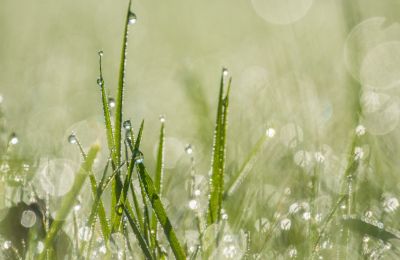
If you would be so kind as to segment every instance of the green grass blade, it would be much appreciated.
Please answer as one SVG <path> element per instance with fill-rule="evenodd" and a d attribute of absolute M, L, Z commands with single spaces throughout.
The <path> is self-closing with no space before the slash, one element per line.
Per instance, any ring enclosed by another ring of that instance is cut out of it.
<path fill-rule="evenodd" d="M 400 239 L 400 237 L 394 233 L 389 230 L 370 223 L 368 223 L 360 219 L 349 217 L 350 218 L 346 218 L 342 219 L 343 224 L 350 229 L 359 233 L 362 235 L 368 235 L 375 238 L 385 241 L 387 241 L 391 239 Z"/>
<path fill-rule="evenodd" d="M 106 214 L 102 200 L 99 197 L 98 205 L 96 205 L 96 212 L 99 218 L 100 223 L 103 236 L 105 240 L 107 240 L 110 234 L 110 229 L 107 221 Z M 95 199 L 97 195 L 98 187 L 96 179 L 92 170 L 89 173 L 89 177 L 91 188 L 93 198 Z M 80 150 L 84 160 L 86 160 L 87 156 L 78 138 L 76 137 L 75 136 L 77 144 Z M 108 167 L 108 162 L 107 165 L 106 170 Z"/>
<path fill-rule="evenodd" d="M 90 172 L 95 158 L 99 150 L 99 145 L 93 145 L 89 151 L 86 159 L 82 165 L 80 169 L 76 175 L 73 185 L 71 189 L 65 197 L 62 202 L 60 209 L 57 213 L 56 218 L 51 225 L 48 233 L 46 237 L 45 242 L 44 249 L 42 254 L 40 254 L 39 259 L 43 259 L 46 255 L 47 250 L 51 247 L 57 234 L 61 228 L 64 222 L 63 219 L 65 219 L 71 210 L 75 202 L 76 198 L 80 192 L 86 179 Z"/>
<path fill-rule="evenodd" d="M 127 10 L 125 22 L 121 55 L 119 74 L 118 87 L 116 101 L 115 123 L 114 140 L 115 147 L 114 151 L 115 157 L 114 165 L 120 165 L 121 157 L 121 136 L 122 120 L 123 100 L 123 96 L 125 84 L 125 71 L 126 61 L 127 49 L 129 26 L 129 21 L 131 2 L 130 0 Z M 112 183 L 112 193 L 111 208 L 112 206 L 111 215 L 111 219 L 113 223 L 116 214 L 114 210 L 119 199 L 122 187 L 122 183 L 120 180 L 119 175 Z"/>
<path fill-rule="evenodd" d="M 225 69 L 223 69 L 221 77 L 220 88 L 217 111 L 216 122 L 214 136 L 213 150 L 211 171 L 210 188 L 210 193 L 209 206 L 207 216 L 207 222 L 209 225 L 216 222 L 220 220 L 220 215 L 222 207 L 223 185 L 224 180 L 225 162 L 226 133 L 227 119 L 229 100 L 229 92 L 231 80 L 229 81 L 227 94 L 224 98 L 224 91 Z"/>
<path fill-rule="evenodd" d="M 153 259 L 149 248 L 144 238 L 143 237 L 137 224 L 134 220 L 131 215 L 126 208 L 124 208 L 125 214 L 132 229 L 137 239 L 138 239 L 139 245 L 141 248 L 144 254 L 147 259 Z"/>
<path fill-rule="evenodd" d="M 258 153 L 262 150 L 268 138 L 266 135 L 263 135 L 257 142 L 240 167 L 238 172 L 233 176 L 231 181 L 229 183 L 226 188 L 226 193 L 225 191 L 224 197 L 231 196 L 238 188 L 243 182 L 246 177 L 251 170 L 257 158 Z"/>
<path fill-rule="evenodd" d="M 151 203 L 153 211 L 154 211 L 157 217 L 159 222 L 163 229 L 167 239 L 175 256 L 176 259 L 181 260 L 186 259 L 185 253 L 180 244 L 178 240 L 175 232 L 169 219 L 167 215 L 164 207 L 159 196 L 156 191 L 154 184 L 145 167 L 143 163 L 141 162 L 137 164 L 138 173 L 140 182 L 142 183 L 144 188 L 146 192 L 147 197 Z"/>
<path fill-rule="evenodd" d="M 155 178 L 154 185 L 155 183 L 155 189 L 158 195 L 161 197 L 162 187 L 162 182 L 164 167 L 164 153 L 165 131 L 165 124 L 161 123 L 158 151 L 157 156 L 157 162 Z M 155 246 L 157 238 L 157 219 L 155 213 L 153 212 L 151 220 L 151 228 L 150 226 L 152 236 L 151 237 L 152 246 Z"/>
<path fill-rule="evenodd" d="M 115 126 L 115 144 L 116 162 L 118 166 L 121 159 L 121 137 L 122 119 L 123 99 L 125 84 L 126 65 L 127 55 L 127 49 L 129 30 L 129 18 L 131 11 L 130 12 L 131 4 L 130 0 L 128 7 L 125 20 L 125 24 L 124 31 L 121 54 L 119 74 L 118 87 L 116 102 Z"/>

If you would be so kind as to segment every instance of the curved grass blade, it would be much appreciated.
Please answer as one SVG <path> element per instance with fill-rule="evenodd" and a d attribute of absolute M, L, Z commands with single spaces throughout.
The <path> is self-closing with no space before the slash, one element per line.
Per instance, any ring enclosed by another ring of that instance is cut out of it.
<path fill-rule="evenodd" d="M 107 240 L 110 234 L 110 229 L 107 221 L 105 209 L 102 201 L 100 197 L 97 205 L 96 206 L 96 213 L 99 217 L 100 224 L 103 236 L 105 240 Z M 96 198 L 98 191 L 99 186 L 98 188 L 97 182 L 92 170 L 90 170 L 89 175 L 89 177 L 91 188 L 93 198 Z M 76 141 L 84 160 L 86 160 L 87 156 L 78 138 L 76 136 Z M 107 162 L 107 166 L 106 169 L 108 167 L 108 163 Z"/>
<path fill-rule="evenodd" d="M 120 65 L 119 74 L 118 87 L 116 101 L 115 127 L 114 136 L 114 140 L 115 148 L 114 152 L 115 156 L 115 161 L 113 162 L 117 165 L 120 165 L 121 157 L 121 137 L 122 119 L 123 97 L 124 90 L 125 84 L 125 73 L 127 50 L 129 26 L 129 17 L 131 13 L 130 9 L 131 7 L 131 1 L 129 1 L 126 15 L 122 47 Z M 114 210 L 121 194 L 122 184 L 118 175 L 117 178 L 113 181 L 112 186 L 112 193 L 111 208 L 112 206 L 111 215 L 111 220 L 113 221 L 116 215 Z"/>
<path fill-rule="evenodd" d="M 349 217 L 350 218 L 346 218 L 342 219 L 343 224 L 350 229 L 357 232 L 361 234 L 366 234 L 368 235 L 384 241 L 387 241 L 391 239 L 400 239 L 400 237 L 394 233 L 382 227 L 382 228 L 370 223 L 368 223 L 362 220 L 357 218 Z"/>
<path fill-rule="evenodd" d="M 231 80 L 229 80 L 227 93 L 224 97 L 224 85 L 225 73 L 226 69 L 223 69 L 221 77 L 220 88 L 217 111 L 217 115 L 214 136 L 212 163 L 210 185 L 210 193 L 209 206 L 207 216 L 207 221 L 208 225 L 212 224 L 220 220 L 221 211 L 222 207 L 222 203 L 224 179 L 226 150 L 226 136 L 227 120 L 229 100 L 229 95 Z"/>
<path fill-rule="evenodd" d="M 71 189 L 65 197 L 61 205 L 60 209 L 57 213 L 56 218 L 51 225 L 48 233 L 45 240 L 43 252 L 39 255 L 39 259 L 44 259 L 58 232 L 61 228 L 64 222 L 63 219 L 65 219 L 71 210 L 75 202 L 75 198 L 77 197 L 81 190 L 86 179 L 90 172 L 95 158 L 99 150 L 99 145 L 93 145 L 89 151 L 86 159 L 82 165 L 80 169 L 76 175 L 73 185 Z"/>
<path fill-rule="evenodd" d="M 175 256 L 176 259 L 181 260 L 186 259 L 185 253 L 180 244 L 178 240 L 175 232 L 169 219 L 167 215 L 164 207 L 159 196 L 156 191 L 154 184 L 145 167 L 143 163 L 139 162 L 137 165 L 139 180 L 142 183 L 146 193 L 147 197 L 151 203 L 153 211 L 154 211 L 157 217 L 159 222 L 163 229 L 167 239 Z"/>
<path fill-rule="evenodd" d="M 161 126 L 160 133 L 158 150 L 157 157 L 157 161 L 155 179 L 154 183 L 155 185 L 155 190 L 160 197 L 161 197 L 162 187 L 162 181 L 164 169 L 164 153 L 165 131 L 165 125 L 162 121 Z M 157 219 L 155 213 L 153 212 L 151 219 L 151 225 L 150 227 L 152 236 L 151 237 L 151 241 L 152 247 L 155 247 L 157 238 L 157 230 L 158 226 L 157 223 Z"/>
<path fill-rule="evenodd" d="M 137 224 L 136 224 L 128 210 L 125 208 L 124 207 L 125 214 L 132 229 L 138 240 L 139 244 L 143 252 L 147 259 L 153 259 L 149 248 L 145 240 L 140 232 L 140 230 Z"/>

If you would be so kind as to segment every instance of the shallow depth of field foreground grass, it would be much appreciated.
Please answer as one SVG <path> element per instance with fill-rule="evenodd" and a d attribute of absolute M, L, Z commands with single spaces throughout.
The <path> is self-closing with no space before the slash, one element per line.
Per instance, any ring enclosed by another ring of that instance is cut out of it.
<path fill-rule="evenodd" d="M 399 191 L 400 171 L 400 24 L 400 5 L 395 1 L 298 0 L 294 1 L 262 0 L 191 3 L 175 0 L 168 4 L 150 1 L 143 3 L 121 1 L 113 7 L 108 1 L 62 3 L 66 14 L 51 3 L 46 7 L 29 3 L 21 11 L 31 8 L 38 25 L 50 17 L 67 17 L 72 26 L 41 24 L 27 40 L 23 23 L 14 24 L 13 17 L 5 12 L 22 8 L 14 2 L 6 0 L 0 4 L 0 34 L 5 40 L 0 45 L 0 90 L 0 178 L 0 259 L 9 259 L 368 259 L 400 259 Z M 31 42 L 29 50 L 20 55 L 25 40 Z M 119 25 L 114 27 L 113 11 Z"/>

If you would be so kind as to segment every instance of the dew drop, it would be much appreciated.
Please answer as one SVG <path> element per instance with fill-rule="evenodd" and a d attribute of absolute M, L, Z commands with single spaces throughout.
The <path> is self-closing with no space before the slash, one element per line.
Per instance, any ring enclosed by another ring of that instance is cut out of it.
<path fill-rule="evenodd" d="M 361 160 L 364 156 L 364 152 L 363 148 L 359 147 L 355 147 L 354 152 L 355 161 L 356 160 Z"/>
<path fill-rule="evenodd" d="M 357 136 L 361 136 L 365 134 L 366 132 L 366 128 L 362 125 L 358 125 L 355 130 Z"/>
<path fill-rule="evenodd" d="M 228 76 L 229 73 L 228 69 L 224 68 L 222 69 L 222 73 L 224 77 Z"/>
<path fill-rule="evenodd" d="M 165 115 L 160 115 L 159 118 L 160 122 L 163 123 L 166 121 Z"/>
<path fill-rule="evenodd" d="M 101 58 L 104 54 L 104 52 L 103 51 L 99 51 L 98 54 Z"/>
<path fill-rule="evenodd" d="M 137 17 L 135 13 L 131 12 L 129 12 L 128 19 L 128 24 L 135 24 L 137 21 Z"/>
<path fill-rule="evenodd" d="M 188 205 L 191 210 L 194 210 L 198 208 L 198 204 L 197 200 L 193 200 L 195 199 L 191 200 L 190 200 Z"/>
<path fill-rule="evenodd" d="M 103 86 L 104 83 L 103 78 L 98 78 L 97 81 L 97 83 L 100 87 Z"/>
<path fill-rule="evenodd" d="M 280 222 L 280 228 L 283 230 L 289 230 L 291 227 L 291 220 L 287 218 L 283 219 Z"/>
<path fill-rule="evenodd" d="M 275 136 L 276 132 L 277 131 L 273 128 L 267 128 L 266 132 L 266 136 L 270 138 L 273 138 Z"/>
<path fill-rule="evenodd" d="M 193 153 L 193 148 L 191 144 L 188 144 L 185 148 L 186 155 L 187 154 L 189 155 Z"/>
<path fill-rule="evenodd" d="M 68 142 L 71 144 L 76 144 L 77 143 L 77 139 L 75 134 L 73 133 L 71 133 L 68 137 Z"/>
<path fill-rule="evenodd" d="M 36 215 L 33 211 L 29 210 L 24 210 L 21 217 L 21 225 L 27 228 L 29 228 L 33 226 L 36 222 Z"/>
<path fill-rule="evenodd" d="M 144 158 L 142 153 L 140 152 L 139 151 L 139 155 L 135 157 L 135 163 L 138 164 L 139 164 L 144 162 Z"/>
<path fill-rule="evenodd" d="M 40 240 L 37 244 L 36 250 L 38 254 L 39 252 L 39 254 L 43 252 L 44 248 L 44 243 L 41 241 Z"/>
<path fill-rule="evenodd" d="M 115 99 L 110 97 L 109 99 L 108 97 L 108 104 L 111 109 L 115 107 L 116 105 Z"/>
<path fill-rule="evenodd" d="M 76 204 L 73 208 L 74 211 L 77 212 L 81 209 L 81 204 Z"/>
<path fill-rule="evenodd" d="M 231 259 L 235 257 L 237 253 L 237 250 L 235 246 L 234 245 L 230 245 L 223 248 L 223 254 L 226 258 Z"/>
<path fill-rule="evenodd" d="M 389 213 L 393 212 L 399 207 L 399 203 L 398 199 L 394 197 L 392 197 L 385 199 L 385 201 L 383 203 L 384 210 Z"/>
<path fill-rule="evenodd" d="M 197 188 L 194 192 L 195 197 L 196 196 L 200 196 L 201 195 L 201 191 L 198 189 Z"/>
<path fill-rule="evenodd" d="M 117 205 L 116 208 L 116 212 L 118 215 L 122 215 L 123 211 L 123 205 L 119 204 L 121 205 Z"/>
<path fill-rule="evenodd" d="M 12 242 L 8 240 L 4 242 L 2 246 L 3 246 L 3 249 L 7 249 L 6 250 L 11 248 L 12 244 Z"/>
<path fill-rule="evenodd" d="M 288 254 L 290 258 L 296 258 L 297 256 L 297 249 L 293 247 L 292 247 L 288 250 Z"/>
<path fill-rule="evenodd" d="M 131 123 L 131 121 L 129 120 L 127 120 L 123 122 L 123 128 L 126 130 L 130 130 L 132 128 Z"/>
<path fill-rule="evenodd" d="M 302 216 L 304 220 L 308 221 L 309 220 L 311 219 L 311 213 L 307 211 L 308 212 L 304 212 Z"/>
<path fill-rule="evenodd" d="M 9 143 L 12 145 L 16 145 L 19 141 L 19 140 L 16 134 L 14 133 L 12 133 L 10 137 Z"/>
<path fill-rule="evenodd" d="M 300 211 L 301 207 L 300 207 L 299 203 L 296 202 L 292 204 L 289 206 L 289 213 L 291 214 L 298 213 L 296 212 Z"/>

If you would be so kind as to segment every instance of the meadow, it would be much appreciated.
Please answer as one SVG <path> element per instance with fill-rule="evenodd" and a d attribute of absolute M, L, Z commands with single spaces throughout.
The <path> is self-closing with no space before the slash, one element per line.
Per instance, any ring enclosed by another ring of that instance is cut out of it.
<path fill-rule="evenodd" d="M 2 259 L 334 259 L 396 259 L 400 258 L 399 185 L 400 51 L 399 3 L 393 0 L 377 1 L 300 0 L 295 2 L 274 0 L 185 2 L 176 0 L 166 3 L 129 1 L 98 1 L 54 3 L 50 0 L 23 5 L 10 0 L 0 2 L 0 95 L 0 251 Z"/>

